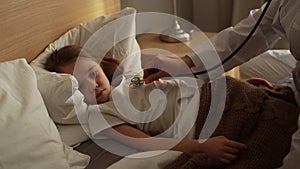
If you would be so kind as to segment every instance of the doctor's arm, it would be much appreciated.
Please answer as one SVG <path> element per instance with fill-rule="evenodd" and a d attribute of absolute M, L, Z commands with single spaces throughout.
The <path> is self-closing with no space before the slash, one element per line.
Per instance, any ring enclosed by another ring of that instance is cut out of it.
<path fill-rule="evenodd" d="M 201 45 L 193 52 L 186 54 L 190 56 L 198 70 L 204 70 L 203 62 L 209 63 L 211 58 L 214 53 L 214 49 L 216 53 L 216 57 L 220 57 L 221 61 L 225 59 L 235 50 L 241 45 L 253 28 L 257 21 L 261 15 L 266 5 L 266 3 L 259 9 L 251 10 L 249 16 L 242 20 L 236 25 L 232 27 L 225 29 L 214 36 L 210 41 L 205 43 Z M 272 47 L 280 38 L 273 28 L 273 24 L 275 16 L 279 9 L 280 0 L 273 0 L 271 3 L 258 28 L 253 35 L 245 45 L 235 57 L 229 61 L 224 65 L 224 70 L 227 71 L 234 67 L 246 62 L 252 58 L 264 52 Z"/>
<path fill-rule="evenodd" d="M 222 31 L 217 34 L 212 38 L 199 46 L 192 52 L 186 54 L 186 56 L 182 57 L 183 61 L 196 72 L 205 70 L 216 65 L 220 63 L 220 60 L 226 59 L 245 39 L 256 23 L 262 12 L 265 6 L 265 3 L 260 9 L 252 10 L 247 18 L 246 18 L 241 21 L 236 25 L 228 28 Z M 225 64 L 223 65 L 225 72 L 241 64 L 246 62 L 252 58 L 264 52 L 272 47 L 280 38 L 280 37 L 273 29 L 272 25 L 275 15 L 278 10 L 280 4 L 280 0 L 273 0 L 257 30 L 240 52 Z M 151 80 L 159 78 L 159 76 L 163 75 L 167 76 L 162 72 L 156 72 L 156 74 L 150 73 L 146 70 L 146 74 L 145 78 Z M 167 65 L 169 66 L 174 66 L 174 63 Z M 167 59 L 164 61 L 168 61 Z"/>

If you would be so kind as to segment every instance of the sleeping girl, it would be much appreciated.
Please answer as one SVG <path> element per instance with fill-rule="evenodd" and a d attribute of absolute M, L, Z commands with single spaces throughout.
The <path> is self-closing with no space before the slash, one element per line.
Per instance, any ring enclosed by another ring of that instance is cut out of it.
<path fill-rule="evenodd" d="M 120 135 L 112 134 L 111 129 L 104 127 L 101 133 L 131 147 L 142 150 L 167 150 L 169 145 L 174 145 L 171 149 L 183 152 L 189 154 L 201 154 L 214 161 L 223 165 L 228 165 L 238 158 L 239 159 L 256 151 L 264 151 L 264 148 L 257 147 L 248 151 L 249 145 L 253 144 L 253 140 L 249 139 L 249 135 L 253 138 L 256 132 L 255 128 L 262 117 L 262 107 L 271 97 L 277 99 L 285 98 L 284 104 L 290 108 L 294 103 L 293 97 L 284 97 L 292 95 L 287 88 L 276 89 L 276 87 L 262 79 L 251 79 L 246 82 L 242 82 L 231 78 L 227 78 L 233 85 L 226 85 L 231 87 L 227 99 L 224 114 L 228 117 L 221 121 L 216 131 L 212 137 L 205 140 L 196 139 L 203 126 L 203 121 L 207 114 L 205 108 L 209 107 L 209 100 L 204 100 L 209 98 L 209 84 L 201 85 L 201 100 L 197 120 L 197 124 L 192 127 L 184 139 L 179 139 L 175 137 L 176 131 L 169 135 L 158 137 L 150 137 L 160 134 L 170 127 L 179 114 L 181 97 L 178 87 L 179 81 L 175 79 L 165 80 L 160 80 L 149 84 L 142 88 L 131 90 L 130 95 L 131 103 L 138 109 L 142 111 L 152 108 L 149 102 L 149 93 L 156 88 L 163 90 L 166 95 L 168 102 L 162 115 L 154 121 L 147 123 L 137 123 L 123 118 L 118 112 L 112 100 L 111 93 L 115 86 L 111 85 L 112 78 L 115 71 L 118 71 L 118 61 L 111 59 L 103 59 L 99 66 L 97 61 L 87 50 L 75 45 L 71 45 L 62 48 L 54 52 L 49 58 L 46 63 L 46 69 L 60 73 L 65 73 L 72 74 L 77 80 L 79 85 L 79 89 L 84 96 L 84 101 L 88 104 L 98 104 L 101 113 L 108 114 L 110 118 L 113 117 L 112 124 L 112 129 L 120 133 Z M 278 131 L 287 140 L 280 143 L 278 154 L 272 161 L 263 162 L 277 167 L 288 150 L 291 136 L 297 126 L 297 114 L 295 111 L 293 115 L 289 114 L 288 123 L 284 123 L 286 130 L 282 133 Z M 187 102 L 194 94 L 192 89 L 189 95 L 185 96 Z M 261 137 L 267 137 L 272 140 L 273 135 L 258 136 Z M 142 141 L 138 141 L 134 138 L 147 138 Z M 247 100 L 240 100 L 253 97 L 255 99 Z M 261 161 L 266 160 L 262 155 Z M 76 65 L 81 65 L 76 67 L 76 74 L 74 71 Z M 269 148 L 267 148 L 265 153 L 268 153 Z M 249 105 L 253 106 L 253 109 L 248 107 Z M 276 144 L 270 144 L 270 146 L 276 146 Z M 267 158 L 271 154 L 265 154 Z M 237 101 L 244 102 L 235 104 Z M 199 167 L 198 163 L 192 162 Z M 245 160 L 248 164 L 250 160 Z M 282 143 L 288 143 L 284 146 Z M 242 87 L 234 87 L 237 85 Z M 187 90 L 190 88 L 186 86 Z M 227 119 L 236 120 L 231 121 Z M 238 92 L 242 94 L 234 93 Z"/>

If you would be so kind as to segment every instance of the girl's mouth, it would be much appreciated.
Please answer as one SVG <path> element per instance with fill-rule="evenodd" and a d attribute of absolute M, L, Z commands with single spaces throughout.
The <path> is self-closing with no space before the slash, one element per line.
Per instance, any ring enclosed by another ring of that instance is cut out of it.
<path fill-rule="evenodd" d="M 96 98 L 98 98 L 102 96 L 105 89 L 104 89 L 100 90 L 100 91 L 96 93 Z"/>

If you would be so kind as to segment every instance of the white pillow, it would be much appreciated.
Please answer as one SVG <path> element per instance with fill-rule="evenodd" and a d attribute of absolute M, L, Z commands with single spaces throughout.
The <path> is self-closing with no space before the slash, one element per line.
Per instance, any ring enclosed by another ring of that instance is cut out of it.
<path fill-rule="evenodd" d="M 121 31 L 126 32 L 131 35 L 135 32 L 135 18 L 136 10 L 132 8 L 126 8 L 121 11 L 108 15 L 99 17 L 86 23 L 82 23 L 76 27 L 68 31 L 57 40 L 49 45 L 31 64 L 37 75 L 38 83 L 38 87 L 41 93 L 50 116 L 56 124 L 63 124 L 58 128 L 62 137 L 64 143 L 68 145 L 75 145 L 88 139 L 88 137 L 83 130 L 78 127 L 71 127 L 66 125 L 80 125 L 78 121 L 73 102 L 67 100 L 73 95 L 77 93 L 76 97 L 83 100 L 83 96 L 74 91 L 78 90 L 76 79 L 73 76 L 65 74 L 60 74 L 48 71 L 44 69 L 44 64 L 52 52 L 65 46 L 73 44 L 84 46 L 90 37 L 95 38 L 103 39 L 110 43 L 113 41 L 116 36 L 110 35 L 113 37 L 96 37 L 101 35 L 96 34 L 99 30 L 101 28 L 115 20 L 124 16 L 129 16 L 124 24 L 124 25 L 115 28 L 112 33 L 116 34 Z M 136 41 L 135 36 L 131 36 L 116 44 L 114 48 L 109 51 L 110 55 L 109 56 L 118 60 L 122 61 L 130 55 L 139 55 L 139 47 Z M 140 60 L 135 60 L 135 63 L 126 63 L 127 66 L 136 68 L 136 70 L 141 70 L 141 65 Z M 68 131 L 67 137 L 62 130 Z M 103 44 L 97 47 L 101 48 Z M 68 129 L 64 129 L 64 127 L 68 127 Z"/>
<path fill-rule="evenodd" d="M 269 50 L 265 52 L 245 63 L 240 66 L 240 77 L 241 79 L 245 79 L 253 77 L 258 77 L 266 79 L 271 82 L 276 84 L 280 84 L 287 83 L 291 77 L 291 73 L 294 67 L 295 67 L 296 61 L 295 59 L 291 54 L 289 50 Z"/>
<path fill-rule="evenodd" d="M 53 168 L 66 169 L 76 169 L 85 168 L 89 161 L 89 157 L 73 150 L 62 143 L 60 136 L 56 127 L 52 120 L 49 116 L 37 87 L 37 83 L 35 74 L 31 67 L 27 63 L 25 59 L 20 59 L 12 61 L 0 63 L 0 113 L 0 133 L 1 137 L 0 142 L 0 168 L 7 169 L 14 169 L 18 168 L 27 169 L 49 169 Z"/>

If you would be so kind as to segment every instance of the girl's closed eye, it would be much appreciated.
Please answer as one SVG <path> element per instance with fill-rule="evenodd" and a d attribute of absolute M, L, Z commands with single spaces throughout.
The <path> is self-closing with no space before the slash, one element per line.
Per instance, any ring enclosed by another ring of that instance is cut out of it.
<path fill-rule="evenodd" d="M 99 67 L 95 67 L 90 71 L 88 76 L 90 77 L 88 78 L 95 79 L 96 78 Z"/>
<path fill-rule="evenodd" d="M 91 71 L 90 78 L 96 78 L 97 74 L 97 70 L 92 72 Z"/>

